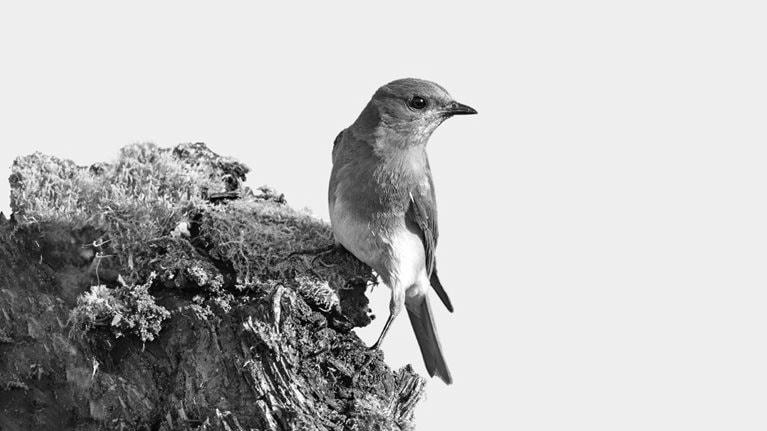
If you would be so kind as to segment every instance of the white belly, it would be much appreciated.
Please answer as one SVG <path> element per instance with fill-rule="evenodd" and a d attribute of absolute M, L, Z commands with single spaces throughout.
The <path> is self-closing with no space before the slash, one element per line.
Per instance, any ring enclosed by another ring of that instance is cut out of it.
<path fill-rule="evenodd" d="M 342 200 L 338 199 L 331 207 L 331 219 L 334 236 L 336 240 L 359 259 L 374 269 L 390 288 L 408 289 L 408 297 L 421 292 L 424 279 L 428 287 L 425 263 L 425 251 L 420 237 L 406 228 L 404 218 L 398 222 L 391 223 L 387 229 L 374 230 L 368 221 L 358 219 L 344 204 Z"/>

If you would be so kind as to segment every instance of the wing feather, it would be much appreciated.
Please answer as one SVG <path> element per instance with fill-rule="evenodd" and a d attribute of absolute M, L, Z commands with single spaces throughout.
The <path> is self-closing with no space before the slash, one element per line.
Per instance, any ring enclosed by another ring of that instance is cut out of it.
<path fill-rule="evenodd" d="M 429 177 L 429 187 L 427 191 L 423 188 L 419 188 L 410 193 L 410 204 L 406 216 L 407 221 L 418 228 L 425 250 L 427 275 L 430 279 L 430 284 L 435 290 L 438 296 L 448 310 L 452 312 L 453 308 L 451 302 L 438 277 L 436 267 L 436 249 L 438 237 L 438 231 L 436 201 L 430 176 Z"/>

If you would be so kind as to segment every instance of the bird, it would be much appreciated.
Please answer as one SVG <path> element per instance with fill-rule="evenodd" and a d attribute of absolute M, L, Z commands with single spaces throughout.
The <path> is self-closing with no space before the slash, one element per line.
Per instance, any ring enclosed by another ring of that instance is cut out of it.
<path fill-rule="evenodd" d="M 437 211 L 434 184 L 425 147 L 435 129 L 447 119 L 457 115 L 478 114 L 474 108 L 455 101 L 445 89 L 436 83 L 420 79 L 406 78 L 392 81 L 378 89 L 353 124 L 340 132 L 334 141 L 332 153 L 333 164 L 329 182 L 328 195 L 329 212 L 334 241 L 374 270 L 380 279 L 391 291 L 388 319 L 372 349 L 380 347 L 392 323 L 404 307 L 407 312 L 430 377 L 438 376 L 447 384 L 453 383 L 437 334 L 428 295 L 431 287 L 445 306 L 452 314 L 453 306 L 438 276 L 436 258 L 438 234 Z"/>

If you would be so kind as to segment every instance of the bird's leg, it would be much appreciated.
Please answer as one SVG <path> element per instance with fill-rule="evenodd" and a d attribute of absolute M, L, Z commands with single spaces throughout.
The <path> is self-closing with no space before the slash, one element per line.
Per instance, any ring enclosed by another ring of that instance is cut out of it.
<path fill-rule="evenodd" d="M 392 294 L 390 304 L 390 314 L 378 339 L 375 344 L 368 349 L 367 354 L 367 358 L 354 374 L 352 378 L 353 385 L 359 375 L 362 371 L 368 367 L 375 357 L 373 351 L 380 347 L 392 323 L 403 308 L 405 304 L 405 294 L 404 289 L 392 287 Z"/>
<path fill-rule="evenodd" d="M 370 347 L 370 350 L 379 349 L 392 323 L 403 308 L 405 303 L 405 294 L 404 289 L 392 287 L 392 294 L 390 304 L 390 313 L 382 331 L 378 339 L 374 345 Z"/>

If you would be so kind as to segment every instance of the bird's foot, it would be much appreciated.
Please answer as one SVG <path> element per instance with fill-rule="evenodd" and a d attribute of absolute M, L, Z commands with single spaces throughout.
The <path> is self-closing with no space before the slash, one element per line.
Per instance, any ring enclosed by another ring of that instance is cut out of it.
<path fill-rule="evenodd" d="M 326 254 L 334 250 L 338 246 L 335 244 L 330 244 L 325 246 L 311 249 L 304 249 L 295 251 L 291 253 L 287 256 L 288 258 L 299 255 L 321 255 Z"/>
<path fill-rule="evenodd" d="M 322 257 L 335 251 L 341 247 L 336 244 L 331 244 L 329 245 L 312 249 L 308 249 L 298 250 L 291 253 L 285 259 L 289 259 L 295 256 L 305 256 L 309 255 L 314 256 L 311 262 L 313 266 L 317 261 L 323 266 L 329 268 L 336 266 L 332 264 L 328 264 L 321 260 Z"/>

